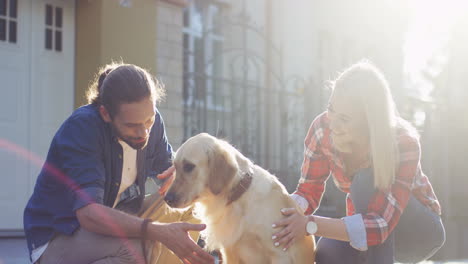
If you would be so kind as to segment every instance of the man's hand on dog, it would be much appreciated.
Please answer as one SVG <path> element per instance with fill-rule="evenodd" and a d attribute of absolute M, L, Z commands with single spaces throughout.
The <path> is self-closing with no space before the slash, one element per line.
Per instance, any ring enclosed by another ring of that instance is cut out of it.
<path fill-rule="evenodd" d="M 179 223 L 171 223 L 167 224 L 159 223 L 152 225 L 157 229 L 154 233 L 154 238 L 163 244 L 182 260 L 184 264 L 202 264 L 207 263 L 211 264 L 214 263 L 214 258 L 195 243 L 189 235 L 188 231 L 201 231 L 205 229 L 207 225 L 201 224 Z M 175 178 L 174 172 L 176 167 L 172 166 L 157 176 L 157 178 L 165 180 L 160 189 L 159 190 L 160 195 L 164 196 L 172 184 Z"/>
<path fill-rule="evenodd" d="M 308 217 L 301 214 L 294 208 L 283 208 L 281 210 L 282 214 L 286 216 L 285 218 L 274 223 L 271 227 L 278 229 L 282 229 L 278 232 L 274 233 L 272 238 L 273 242 L 276 247 L 282 247 L 284 251 L 288 249 L 297 240 L 307 235 L 306 226 L 308 221 Z"/>
<path fill-rule="evenodd" d="M 175 178 L 174 174 L 175 170 L 175 168 L 173 165 L 156 177 L 159 179 L 165 180 L 165 181 L 160 188 L 159 191 L 158 191 L 161 196 L 164 196 L 172 184 Z"/>
<path fill-rule="evenodd" d="M 149 230 L 153 231 L 151 234 L 153 238 L 163 244 L 182 260 L 184 264 L 210 264 L 214 263 L 214 258 L 207 252 L 201 248 L 193 241 L 189 235 L 188 231 L 201 231 L 205 229 L 207 225 L 201 224 L 179 223 L 171 223 L 167 224 L 159 223 L 154 223 Z"/>

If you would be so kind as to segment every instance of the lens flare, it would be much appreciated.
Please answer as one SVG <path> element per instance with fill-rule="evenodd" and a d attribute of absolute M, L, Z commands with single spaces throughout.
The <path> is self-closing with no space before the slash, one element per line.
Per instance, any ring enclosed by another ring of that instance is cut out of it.
<path fill-rule="evenodd" d="M 5 139 L 0 138 L 0 151 L 5 151 L 14 155 L 31 163 L 31 164 L 40 168 L 42 165 L 42 169 L 46 171 L 51 175 L 53 175 L 55 179 L 65 185 L 66 187 L 75 192 L 84 200 L 94 202 L 93 198 L 89 196 L 86 192 L 81 191 L 81 187 L 69 177 L 60 170 L 52 165 L 47 163 L 41 158 L 37 155 L 28 150 L 9 141 Z M 137 256 L 139 255 L 137 249 L 131 244 L 127 238 L 128 237 L 122 229 L 118 226 L 116 224 L 110 216 L 101 210 L 98 214 L 99 218 L 111 228 L 116 237 L 119 237 L 124 245 Z M 142 264 L 145 261 L 141 260 Z"/>

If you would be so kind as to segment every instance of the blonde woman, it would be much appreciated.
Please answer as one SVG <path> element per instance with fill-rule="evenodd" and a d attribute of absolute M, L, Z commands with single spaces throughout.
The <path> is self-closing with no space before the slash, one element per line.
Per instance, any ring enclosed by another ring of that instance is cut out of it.
<path fill-rule="evenodd" d="M 299 236 L 314 235 L 322 237 L 317 244 L 316 264 L 360 263 L 379 264 L 393 263 L 395 259 L 402 262 L 416 262 L 429 258 L 442 246 L 445 240 L 445 232 L 440 218 L 441 208 L 429 180 L 421 170 L 420 157 L 420 146 L 417 132 L 408 122 L 399 117 L 386 80 L 381 72 L 369 62 L 360 62 L 345 70 L 333 83 L 333 92 L 329 101 L 328 109 L 314 120 L 305 139 L 305 150 L 301 177 L 296 191 L 291 195 L 305 213 L 287 207 L 282 210 L 285 218 L 274 223 L 275 233 L 272 238 L 275 245 L 286 250 Z M 336 219 L 311 215 L 319 206 L 326 182 L 330 174 L 339 189 L 347 194 L 347 217 Z"/>

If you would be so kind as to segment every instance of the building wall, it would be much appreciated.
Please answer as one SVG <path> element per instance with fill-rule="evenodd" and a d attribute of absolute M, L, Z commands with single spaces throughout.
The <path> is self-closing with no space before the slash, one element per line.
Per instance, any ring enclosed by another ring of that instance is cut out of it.
<path fill-rule="evenodd" d="M 75 108 L 86 103 L 85 95 L 86 89 L 91 81 L 97 69 L 101 63 L 100 52 L 101 54 L 101 30 L 102 26 L 100 22 L 100 16 L 102 8 L 102 3 L 99 1 L 78 1 L 76 4 L 76 36 L 75 65 Z"/>
<path fill-rule="evenodd" d="M 166 127 L 166 131 L 169 141 L 176 150 L 183 141 L 183 97 L 182 99 L 183 88 L 183 10 L 185 3 L 181 1 L 163 1 L 161 0 L 157 2 L 157 16 L 156 57 L 156 76 L 165 86 L 167 95 L 165 100 L 158 107 L 164 119 Z"/>
<path fill-rule="evenodd" d="M 96 1 L 77 1 L 76 19 L 77 23 L 76 28 L 76 77 L 75 108 L 86 103 L 85 96 L 86 89 L 100 66 L 104 65 L 113 61 L 122 61 L 126 63 L 131 63 L 147 69 L 154 74 L 156 70 L 156 17 L 157 7 L 154 0 L 146 0 L 132 1 L 129 7 L 120 6 L 119 1 L 94 0 Z"/>
<path fill-rule="evenodd" d="M 136 64 L 155 73 L 156 67 L 155 59 L 156 57 L 156 17 L 157 7 L 154 0 L 146 0 L 132 1 L 132 5 L 127 8 L 119 6 L 117 1 L 103 1 L 102 2 L 101 24 L 102 22 L 101 41 L 101 58 L 104 63 L 122 58 L 123 62 Z"/>

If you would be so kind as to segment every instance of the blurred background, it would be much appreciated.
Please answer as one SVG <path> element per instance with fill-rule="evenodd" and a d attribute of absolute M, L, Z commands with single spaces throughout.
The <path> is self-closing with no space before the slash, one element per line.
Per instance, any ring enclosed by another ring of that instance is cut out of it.
<path fill-rule="evenodd" d="M 468 1 L 460 0 L 150 0 L 0 0 L 0 166 L 2 173 L 0 188 L 0 244 L 12 237 L 22 237 L 22 214 L 55 131 L 74 109 L 86 103 L 85 92 L 99 67 L 113 60 L 136 64 L 147 69 L 166 85 L 167 99 L 158 106 L 164 117 L 170 142 L 176 148 L 189 137 L 200 132 L 207 132 L 227 140 L 253 161 L 278 176 L 290 192 L 294 190 L 300 175 L 304 138 L 311 121 L 325 109 L 330 94 L 329 82 L 348 66 L 362 59 L 369 59 L 383 71 L 389 82 L 401 115 L 415 125 L 421 133 L 423 169 L 430 179 L 442 205 L 447 234 L 446 245 L 433 257 L 434 261 L 468 259 L 468 163 L 465 157 L 468 144 Z M 329 182 L 318 214 L 340 217 L 345 213 L 344 196 Z M 5 257 L 14 251 L 0 251 L 0 263 L 5 263 Z M 27 246 L 20 241 L 18 247 Z"/>

